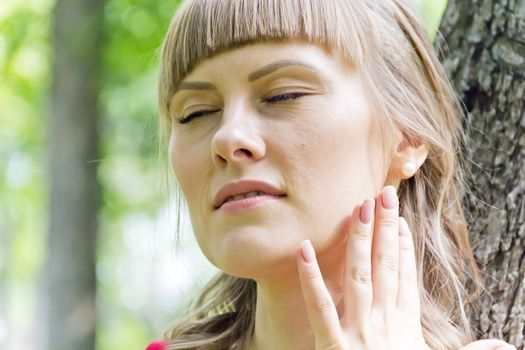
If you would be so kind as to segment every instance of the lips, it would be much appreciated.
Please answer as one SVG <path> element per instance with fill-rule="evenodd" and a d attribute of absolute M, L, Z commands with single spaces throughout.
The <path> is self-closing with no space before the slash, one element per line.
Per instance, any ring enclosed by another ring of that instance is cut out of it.
<path fill-rule="evenodd" d="M 266 182 L 258 180 L 240 180 L 242 181 L 233 182 L 226 185 L 219 190 L 216 194 L 214 198 L 213 204 L 215 209 L 220 208 L 226 201 L 229 197 L 256 191 L 258 192 L 262 192 L 268 195 L 279 196 L 285 196 L 286 193 L 274 186 Z"/>

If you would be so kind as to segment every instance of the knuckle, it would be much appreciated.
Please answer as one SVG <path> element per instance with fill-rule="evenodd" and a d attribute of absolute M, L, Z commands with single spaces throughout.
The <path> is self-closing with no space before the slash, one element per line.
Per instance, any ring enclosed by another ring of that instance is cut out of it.
<path fill-rule="evenodd" d="M 367 284 L 371 283 L 372 279 L 371 272 L 369 268 L 363 267 L 352 267 L 354 268 L 350 268 L 349 275 L 349 277 L 351 280 L 360 284 Z"/>
<path fill-rule="evenodd" d="M 400 279 L 407 283 L 408 284 L 416 286 L 418 285 L 418 282 L 417 275 L 411 272 L 400 272 Z"/>
<path fill-rule="evenodd" d="M 306 269 L 303 273 L 303 280 L 306 282 L 312 283 L 312 282 L 317 280 L 320 276 L 320 272 L 316 269 L 308 268 L 310 269 Z"/>
<path fill-rule="evenodd" d="M 386 215 L 384 216 L 379 218 L 379 224 L 382 226 L 390 228 L 395 228 L 397 229 L 399 224 L 397 216 L 395 217 L 392 215 Z"/>
<path fill-rule="evenodd" d="M 391 254 L 382 253 L 384 254 L 378 254 L 378 260 L 381 266 L 385 268 L 390 271 L 396 271 L 398 268 L 399 263 L 398 262 L 396 258 Z"/>
<path fill-rule="evenodd" d="M 343 342 L 339 339 L 335 339 L 327 341 L 322 342 L 322 341 L 316 339 L 316 349 L 331 350 L 337 350 L 346 349 L 342 347 Z"/>
<path fill-rule="evenodd" d="M 410 252 L 413 250 L 413 246 L 411 240 L 404 237 L 400 237 L 399 243 L 399 247 L 400 251 L 409 252 Z"/>
<path fill-rule="evenodd" d="M 326 350 L 339 350 L 341 349 L 341 345 L 338 343 L 331 343 L 331 344 L 321 347 Z"/>
<path fill-rule="evenodd" d="M 315 311 L 321 314 L 325 314 L 331 311 L 331 304 L 327 297 L 320 297 L 315 303 L 314 308 L 315 306 Z"/>
<path fill-rule="evenodd" d="M 352 236 L 353 236 L 354 239 L 359 240 L 365 240 L 365 241 L 370 239 L 370 235 L 366 228 L 364 227 L 358 227 L 354 232 Z"/>
<path fill-rule="evenodd" d="M 391 327 L 393 323 L 392 314 L 392 310 L 388 308 L 379 310 L 375 313 L 371 319 L 372 328 L 377 332 L 383 335 L 386 339 L 390 338 L 391 334 Z"/>

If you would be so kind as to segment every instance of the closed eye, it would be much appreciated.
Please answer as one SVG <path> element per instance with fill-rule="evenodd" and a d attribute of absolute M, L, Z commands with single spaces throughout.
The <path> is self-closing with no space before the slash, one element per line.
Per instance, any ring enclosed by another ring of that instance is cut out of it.
<path fill-rule="evenodd" d="M 263 101 L 273 104 L 280 104 L 285 102 L 289 100 L 294 100 L 300 97 L 308 95 L 304 93 L 288 93 L 284 94 L 277 95 L 269 98 Z M 189 114 L 178 119 L 179 124 L 184 124 L 188 123 L 193 119 L 200 117 L 220 111 L 221 110 L 204 110 L 200 111 L 196 111 Z"/>
<path fill-rule="evenodd" d="M 283 102 L 283 101 L 296 99 L 307 94 L 303 93 L 288 93 L 284 94 L 278 95 L 272 97 L 265 100 L 265 102 L 273 103 L 273 104 L 277 103 L 278 104 Z"/>
<path fill-rule="evenodd" d="M 200 117 L 205 115 L 214 113 L 219 111 L 221 110 L 202 110 L 204 111 L 199 111 L 193 112 L 191 113 L 186 116 L 181 117 L 178 121 L 180 124 L 184 124 L 189 123 L 192 119 Z"/>

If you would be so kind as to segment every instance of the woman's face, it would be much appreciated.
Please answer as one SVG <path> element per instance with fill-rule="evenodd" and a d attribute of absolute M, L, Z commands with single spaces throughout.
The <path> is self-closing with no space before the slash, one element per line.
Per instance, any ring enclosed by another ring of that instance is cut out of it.
<path fill-rule="evenodd" d="M 173 121 L 169 150 L 174 173 L 188 204 L 193 228 L 200 247 L 211 263 L 229 274 L 247 278 L 255 278 L 288 269 L 296 270 L 295 255 L 302 240 L 309 239 L 313 242 L 320 260 L 330 255 L 330 248 L 340 240 L 342 220 L 351 214 L 353 207 L 368 197 L 375 197 L 382 187 L 388 170 L 384 163 L 376 117 L 365 96 L 359 73 L 337 52 L 332 53 L 314 44 L 290 41 L 253 44 L 219 54 L 200 63 L 187 75 L 172 100 Z M 242 180 L 258 180 L 272 185 L 287 196 L 261 201 L 258 205 L 230 210 L 214 207 L 214 197 L 224 185 Z M 177 120 L 199 111 L 207 111 L 181 125 Z"/>

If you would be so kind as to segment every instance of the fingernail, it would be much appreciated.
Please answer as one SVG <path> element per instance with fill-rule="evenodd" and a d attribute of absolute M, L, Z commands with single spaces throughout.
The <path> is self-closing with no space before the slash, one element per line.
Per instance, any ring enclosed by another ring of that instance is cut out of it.
<path fill-rule="evenodd" d="M 394 186 L 385 186 L 383 190 L 382 199 L 382 203 L 384 208 L 391 209 L 396 207 L 397 203 L 397 196 L 396 191 Z"/>
<path fill-rule="evenodd" d="M 361 207 L 360 214 L 360 219 L 363 224 L 367 224 L 371 222 L 373 216 L 374 206 L 374 200 L 372 199 L 366 199 Z"/>
<path fill-rule="evenodd" d="M 308 264 L 312 263 L 315 259 L 315 253 L 312 245 L 310 241 L 311 240 L 304 240 L 301 245 L 301 249 L 302 255 L 304 262 Z"/>

